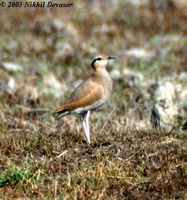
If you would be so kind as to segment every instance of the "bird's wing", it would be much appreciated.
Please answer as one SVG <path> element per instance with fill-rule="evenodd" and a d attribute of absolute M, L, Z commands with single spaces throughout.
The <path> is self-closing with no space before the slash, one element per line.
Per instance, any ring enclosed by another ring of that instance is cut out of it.
<path fill-rule="evenodd" d="M 77 89 L 73 92 L 71 97 L 67 103 L 63 104 L 60 108 L 56 110 L 56 113 L 61 113 L 67 111 L 72 111 L 78 108 L 85 107 L 92 105 L 100 100 L 102 96 L 104 91 L 103 87 L 99 84 L 95 82 L 91 79 L 88 79 L 79 85 Z"/>

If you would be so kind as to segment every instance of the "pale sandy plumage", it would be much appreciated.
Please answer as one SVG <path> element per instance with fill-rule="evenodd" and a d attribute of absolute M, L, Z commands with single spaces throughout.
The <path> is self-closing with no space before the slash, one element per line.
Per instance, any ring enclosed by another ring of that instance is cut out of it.
<path fill-rule="evenodd" d="M 106 102 L 110 95 L 112 90 L 112 80 L 109 74 L 106 69 L 107 64 L 109 59 L 114 59 L 114 57 L 109 57 L 105 55 L 100 55 L 96 57 L 93 60 L 91 65 L 93 69 L 93 71 L 92 75 L 82 82 L 74 91 L 71 96 L 67 101 L 67 102 L 61 105 L 53 114 L 58 118 L 60 118 L 66 115 L 71 114 L 80 114 L 84 122 L 85 115 L 89 112 L 95 110 L 100 107 Z M 87 126 L 89 126 L 88 123 Z"/>

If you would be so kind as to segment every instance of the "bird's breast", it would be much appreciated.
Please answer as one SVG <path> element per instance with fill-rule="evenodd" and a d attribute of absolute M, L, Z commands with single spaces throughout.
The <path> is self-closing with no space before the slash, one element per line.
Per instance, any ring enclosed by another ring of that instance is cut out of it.
<path fill-rule="evenodd" d="M 104 88 L 104 92 L 105 94 L 104 93 L 105 98 L 109 98 L 110 94 L 111 95 L 113 84 L 112 80 L 110 76 L 109 76 L 103 80 L 104 84 L 103 82 Z"/>

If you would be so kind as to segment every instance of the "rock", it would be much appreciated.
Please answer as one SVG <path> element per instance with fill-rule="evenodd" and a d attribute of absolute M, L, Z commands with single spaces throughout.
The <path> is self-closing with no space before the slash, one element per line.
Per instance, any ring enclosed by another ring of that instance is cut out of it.
<path fill-rule="evenodd" d="M 151 51 L 145 50 L 147 49 L 139 48 L 135 48 L 121 52 L 122 53 L 128 56 L 130 56 L 138 58 L 150 58 L 154 56 L 154 53 Z"/>
<path fill-rule="evenodd" d="M 126 68 L 123 70 L 123 74 L 128 77 L 134 77 L 134 78 L 142 81 L 144 78 L 143 74 L 140 72 L 133 71 Z"/>
<path fill-rule="evenodd" d="M 2 65 L 4 68 L 5 69 L 8 71 L 12 72 L 21 71 L 22 71 L 22 66 L 18 65 L 19 64 L 5 62 L 3 63 L 2 64 Z"/>
<path fill-rule="evenodd" d="M 117 80 L 119 80 L 121 77 L 120 71 L 115 69 L 111 71 L 110 74 L 112 78 L 112 79 Z"/>
<path fill-rule="evenodd" d="M 185 80 L 183 79 L 187 80 L 187 73 L 185 72 L 181 72 L 178 77 L 180 80 Z"/>
<path fill-rule="evenodd" d="M 7 90 L 9 94 L 13 94 L 15 90 L 16 85 L 15 80 L 14 78 L 10 77 L 7 84 Z"/>
<path fill-rule="evenodd" d="M 147 0 L 126 0 L 126 2 L 132 4 L 134 6 L 138 6 L 136 7 L 148 5 L 149 1 Z"/>
<path fill-rule="evenodd" d="M 148 119 L 138 120 L 133 120 L 129 118 L 130 119 L 126 119 L 126 123 L 127 123 L 125 127 L 126 130 L 130 130 L 143 131 L 151 130 L 152 129 L 150 121 L 146 120 Z"/>
<path fill-rule="evenodd" d="M 44 83 L 47 87 L 54 88 L 58 90 L 61 90 L 62 85 L 61 84 L 56 78 L 53 74 L 48 74 L 48 75 L 44 77 Z"/>
<path fill-rule="evenodd" d="M 141 130 L 150 130 L 151 129 L 150 122 L 146 120 L 139 120 L 141 121 L 136 121 L 135 125 L 134 123 L 135 129 L 140 131 Z"/>
<path fill-rule="evenodd" d="M 160 102 L 160 103 L 164 101 L 167 105 L 173 103 L 176 99 L 176 85 L 171 82 L 167 81 L 169 82 L 161 83 L 160 84 L 155 91 L 154 98 L 157 101 L 155 102 Z"/>
<path fill-rule="evenodd" d="M 45 86 L 42 92 L 45 94 L 52 95 L 58 98 L 62 95 L 63 92 L 67 89 L 65 85 L 61 84 L 56 78 L 54 75 L 54 74 L 51 73 L 51 74 L 46 75 L 44 78 L 43 82 Z"/>
<path fill-rule="evenodd" d="M 152 109 L 151 113 L 151 117 L 150 122 L 151 120 L 152 127 L 158 129 L 158 130 L 163 129 L 169 132 L 170 131 L 175 127 L 177 120 L 178 111 L 178 107 L 176 101 L 176 88 L 174 83 L 170 82 L 166 82 L 164 83 L 160 83 L 156 89 L 154 93 L 154 99 L 155 103 Z"/>
<path fill-rule="evenodd" d="M 182 84 L 178 83 L 177 86 L 177 94 L 178 104 L 179 108 L 184 109 L 186 109 L 187 107 L 187 87 L 184 87 Z"/>
<path fill-rule="evenodd" d="M 64 24 L 62 20 L 56 19 L 55 18 L 52 24 L 53 27 L 57 30 L 62 30 L 60 29 L 64 28 Z"/>

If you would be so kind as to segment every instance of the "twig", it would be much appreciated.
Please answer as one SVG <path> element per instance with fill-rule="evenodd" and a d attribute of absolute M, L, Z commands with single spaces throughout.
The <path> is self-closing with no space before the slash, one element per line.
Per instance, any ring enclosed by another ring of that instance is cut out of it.
<path fill-rule="evenodd" d="M 59 158 L 66 154 L 68 151 L 69 150 L 65 150 L 65 151 L 61 153 L 57 156 L 54 158 Z"/>
<path fill-rule="evenodd" d="M 114 111 L 115 111 L 116 107 L 114 107 L 110 113 L 109 113 L 107 118 L 104 123 L 103 127 L 101 129 L 100 133 L 102 133 L 107 123 Z"/>

